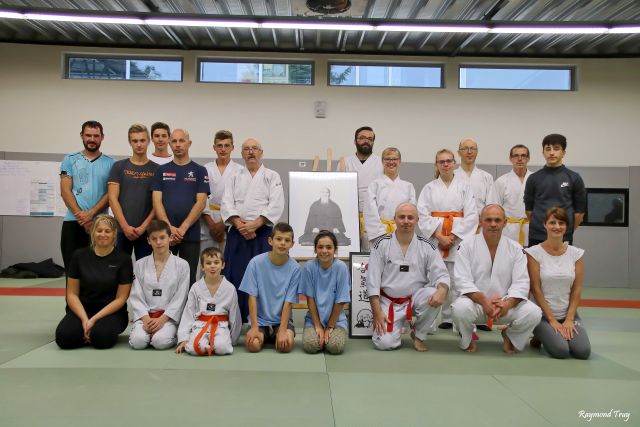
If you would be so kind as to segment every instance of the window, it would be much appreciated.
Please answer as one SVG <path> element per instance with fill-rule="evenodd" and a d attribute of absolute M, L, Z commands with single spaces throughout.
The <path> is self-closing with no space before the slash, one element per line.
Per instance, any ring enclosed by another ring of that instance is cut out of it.
<path fill-rule="evenodd" d="M 587 188 L 587 204 L 586 213 L 584 218 L 583 225 L 588 226 L 629 227 L 629 190 L 624 188 Z"/>
<path fill-rule="evenodd" d="M 329 63 L 329 69 L 328 84 L 331 86 L 358 86 L 381 87 L 443 88 L 443 65 L 429 65 L 427 66 L 410 64 L 397 65 L 379 64 L 371 65 L 359 63 L 346 64 L 344 63 Z"/>
<path fill-rule="evenodd" d="M 459 88 L 464 89 L 499 89 L 522 90 L 545 90 L 568 91 L 575 90 L 574 79 L 574 67 L 522 67 L 461 65 L 459 75 Z"/>
<path fill-rule="evenodd" d="M 199 62 L 199 82 L 230 83 L 273 84 L 296 85 L 313 85 L 314 65 L 310 62 L 260 62 L 223 60 L 201 59 Z"/>
<path fill-rule="evenodd" d="M 172 81 L 182 81 L 182 59 L 165 59 L 142 57 L 85 56 L 75 55 L 66 55 L 65 66 L 65 78 L 72 79 L 124 80 Z"/>

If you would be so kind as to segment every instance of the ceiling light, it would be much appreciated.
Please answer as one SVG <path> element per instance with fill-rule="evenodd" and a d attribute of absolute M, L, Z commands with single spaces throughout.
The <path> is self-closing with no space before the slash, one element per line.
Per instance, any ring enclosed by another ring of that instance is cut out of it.
<path fill-rule="evenodd" d="M 25 13 L 24 17 L 28 19 L 37 20 L 63 22 L 97 23 L 108 24 L 119 24 L 142 25 L 145 23 L 142 19 L 126 17 L 93 16 L 71 15 L 40 14 L 40 13 Z"/>
<path fill-rule="evenodd" d="M 490 33 L 513 34 L 605 34 L 609 30 L 605 27 L 557 27 L 529 26 L 527 27 L 496 27 L 489 30 Z"/>
<path fill-rule="evenodd" d="M 468 26 L 464 25 L 456 26 L 439 26 L 417 25 L 401 25 L 383 24 L 376 27 L 377 30 L 382 31 L 416 32 L 450 33 L 485 33 L 489 31 L 489 27 L 475 26 Z"/>
<path fill-rule="evenodd" d="M 246 21 L 231 21 L 209 20 L 195 20 L 173 19 L 169 19 L 149 18 L 143 22 L 149 25 L 166 26 L 176 26 L 199 27 L 213 27 L 236 28 L 257 28 L 261 25 L 256 22 Z"/>
<path fill-rule="evenodd" d="M 609 33 L 616 34 L 633 34 L 640 33 L 640 26 L 622 26 L 618 27 L 614 27 L 609 30 Z"/>
<path fill-rule="evenodd" d="M 24 15 L 23 14 L 11 11 L 0 11 L 0 18 L 19 19 L 24 19 Z"/>
<path fill-rule="evenodd" d="M 364 24 L 348 23 L 314 22 L 265 22 L 261 24 L 261 28 L 284 29 L 320 30 L 333 30 L 356 31 L 371 31 L 375 29 L 374 25 Z"/>

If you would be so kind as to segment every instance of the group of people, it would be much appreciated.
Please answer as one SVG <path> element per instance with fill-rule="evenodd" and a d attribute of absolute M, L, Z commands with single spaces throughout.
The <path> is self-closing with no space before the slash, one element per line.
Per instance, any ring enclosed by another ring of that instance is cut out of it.
<path fill-rule="evenodd" d="M 347 324 L 344 308 L 351 294 L 348 267 L 334 257 L 343 242 L 340 230 L 305 229 L 304 241 L 313 244 L 317 257 L 301 266 L 287 255 L 295 240 L 290 225 L 278 222 L 284 210 L 284 197 L 280 175 L 262 164 L 263 148 L 254 138 L 244 141 L 241 150 L 244 166 L 232 161 L 233 137 L 230 131 L 218 131 L 214 137 L 215 160 L 201 167 L 188 156 L 192 142 L 187 131 L 154 122 L 150 135 L 145 125 L 133 124 L 128 131 L 131 157 L 116 162 L 100 151 L 104 135 L 101 123 L 89 120 L 81 126 L 82 151 L 66 156 L 61 166 L 61 195 L 68 209 L 61 232 L 61 248 L 67 276 L 67 313 L 56 330 L 56 341 L 61 348 L 75 348 L 89 343 L 98 348 L 110 348 L 128 325 L 127 302 L 129 298 L 134 321 L 129 340 L 132 348 L 170 348 L 195 354 L 230 354 L 244 322 L 249 322 L 244 345 L 254 353 L 271 341 L 279 352 L 292 351 L 295 333 L 290 312 L 299 295 L 305 295 L 308 307 L 303 334 L 304 351 L 342 353 L 346 342 Z M 509 151 L 514 170 L 493 182 L 492 176 L 474 166 L 479 147 L 472 138 L 461 141 L 458 151 L 462 164 L 457 170 L 454 152 L 444 149 L 436 153 L 436 179 L 425 185 L 418 197 L 412 184 L 399 178 L 401 155 L 397 148 L 387 147 L 380 157 L 373 154 L 375 135 L 371 127 L 360 127 L 355 133 L 356 153 L 346 159 L 347 170 L 357 172 L 362 250 L 372 249 L 366 283 L 374 317 L 373 344 L 378 349 L 398 348 L 405 320 L 410 322 L 415 349 L 422 351 L 440 313 L 442 329 L 456 327 L 463 350 L 476 351 L 477 329 L 490 329 L 494 322 L 507 325 L 502 331 L 505 351 L 521 351 L 533 330 L 532 344 L 543 346 L 553 357 L 566 357 L 555 339 L 559 337 L 570 347 L 577 338 L 579 351 L 568 350 L 576 357 L 588 357 L 588 340 L 576 312 L 582 284 L 582 251 L 569 244 L 585 210 L 584 185 L 579 175 L 562 165 L 567 139 L 554 133 L 543 140 L 543 153 L 548 165 L 532 175 L 527 169 L 529 149 L 519 144 Z M 565 258 L 573 261 L 574 275 L 568 274 Z M 114 217 L 103 214 L 109 206 Z M 154 152 L 146 155 L 152 141 Z"/>

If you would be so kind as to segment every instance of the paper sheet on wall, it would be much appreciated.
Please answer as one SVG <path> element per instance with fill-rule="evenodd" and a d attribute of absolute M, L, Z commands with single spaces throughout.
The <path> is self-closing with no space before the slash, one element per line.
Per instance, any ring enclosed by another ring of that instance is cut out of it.
<path fill-rule="evenodd" d="M 0 160 L 0 189 L 2 196 L 2 203 L 0 203 L 0 215 L 37 216 L 65 216 L 66 208 L 60 196 L 59 185 L 59 176 L 60 162 L 4 160 Z"/>

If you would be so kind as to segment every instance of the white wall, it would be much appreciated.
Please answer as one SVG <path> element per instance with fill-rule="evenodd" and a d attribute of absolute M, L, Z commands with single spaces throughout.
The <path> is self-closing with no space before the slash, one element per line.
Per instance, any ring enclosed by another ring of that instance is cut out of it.
<path fill-rule="evenodd" d="M 385 57 L 296 54 L 273 54 L 219 53 L 223 56 L 309 59 L 316 61 L 316 85 L 311 87 L 195 83 L 195 69 L 197 56 L 215 56 L 215 52 L 130 50 L 8 44 L 0 44 L 2 63 L 0 70 L 0 123 L 3 131 L 0 149 L 9 152 L 69 153 L 82 147 L 78 135 L 82 121 L 96 119 L 104 124 L 106 137 L 102 151 L 111 154 L 127 155 L 126 132 L 132 122 L 150 124 L 157 120 L 190 130 L 193 142 L 192 157 L 210 156 L 212 134 L 219 128 L 231 129 L 239 142 L 252 135 L 264 143 L 266 158 L 310 158 L 332 147 L 335 157 L 352 153 L 353 132 L 359 125 L 371 125 L 377 133 L 379 150 L 386 145 L 399 146 L 405 159 L 416 162 L 432 162 L 435 151 L 442 147 L 455 147 L 462 137 L 474 136 L 480 143 L 480 164 L 507 164 L 507 148 L 516 143 L 524 143 L 535 149 L 532 164 L 541 164 L 541 155 L 536 155 L 542 136 L 553 132 L 564 133 L 569 141 L 567 164 L 587 166 L 640 166 L 640 151 L 636 147 L 640 126 L 640 59 L 514 60 L 505 59 Z M 104 54 L 182 55 L 185 60 L 184 82 L 180 83 L 67 80 L 61 78 L 63 54 L 70 52 L 92 52 Z M 440 62 L 446 66 L 446 89 L 339 88 L 326 86 L 326 60 L 366 59 L 380 61 L 386 58 L 396 60 Z M 568 93 L 477 90 L 457 90 L 457 64 L 486 62 L 578 65 L 577 91 Z M 328 106 L 328 118 L 313 118 L 313 102 L 324 99 Z"/>

